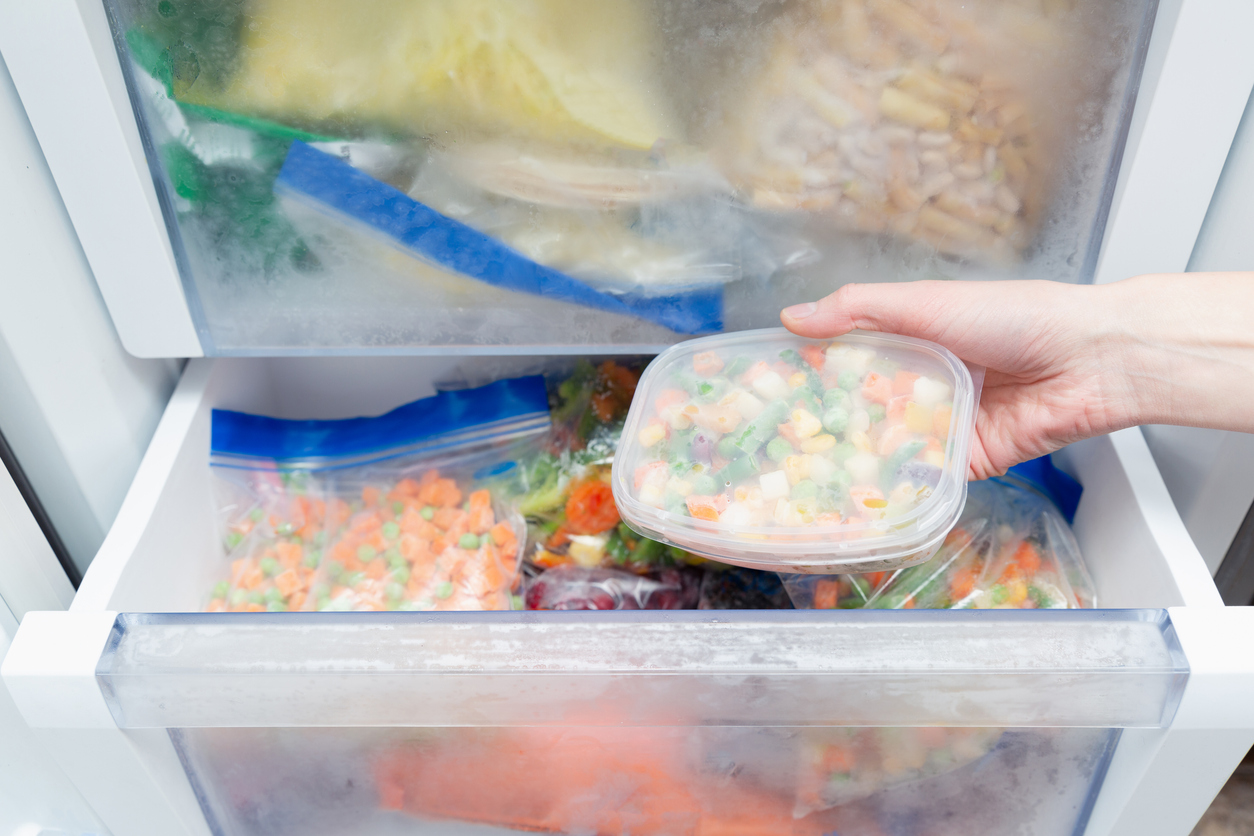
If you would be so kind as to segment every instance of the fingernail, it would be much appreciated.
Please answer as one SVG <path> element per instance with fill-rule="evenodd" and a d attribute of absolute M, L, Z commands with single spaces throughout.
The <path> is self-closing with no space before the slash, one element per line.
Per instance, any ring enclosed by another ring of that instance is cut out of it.
<path fill-rule="evenodd" d="M 796 305 L 784 309 L 783 314 L 789 318 L 796 320 L 806 319 L 817 311 L 817 304 L 810 302 L 802 304 Z"/>

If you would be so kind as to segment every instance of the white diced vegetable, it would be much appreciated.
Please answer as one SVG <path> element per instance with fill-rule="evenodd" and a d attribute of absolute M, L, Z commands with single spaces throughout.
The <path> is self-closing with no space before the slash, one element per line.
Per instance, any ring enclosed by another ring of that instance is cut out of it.
<path fill-rule="evenodd" d="M 809 459 L 809 478 L 817 484 L 821 486 L 829 484 L 834 480 L 839 468 L 832 460 L 822 455 L 811 455 Z"/>
<path fill-rule="evenodd" d="M 771 370 L 767 370 L 754 379 L 752 385 L 757 393 L 768 400 L 773 400 L 786 397 L 790 393 L 790 388 L 785 380 L 777 373 Z"/>
<path fill-rule="evenodd" d="M 873 485 L 878 483 L 880 462 L 879 457 L 871 453 L 856 453 L 845 461 L 845 468 L 850 474 L 855 485 Z"/>
<path fill-rule="evenodd" d="M 769 501 L 788 496 L 790 492 L 790 486 L 788 478 L 784 471 L 778 470 L 760 476 L 759 480 L 764 499 Z"/>
<path fill-rule="evenodd" d="M 723 398 L 719 403 L 731 407 L 737 411 L 745 421 L 750 421 L 757 417 L 766 406 L 761 400 L 745 390 L 738 389 Z"/>
<path fill-rule="evenodd" d="M 833 372 L 852 371 L 860 375 L 865 374 L 868 366 L 876 354 L 873 350 L 865 348 L 834 343 L 825 351 L 826 359 L 825 368 L 829 373 Z"/>
<path fill-rule="evenodd" d="M 951 388 L 948 384 L 929 377 L 920 377 L 913 383 L 913 400 L 922 406 L 930 408 L 934 407 L 940 403 L 949 400 L 952 392 Z"/>

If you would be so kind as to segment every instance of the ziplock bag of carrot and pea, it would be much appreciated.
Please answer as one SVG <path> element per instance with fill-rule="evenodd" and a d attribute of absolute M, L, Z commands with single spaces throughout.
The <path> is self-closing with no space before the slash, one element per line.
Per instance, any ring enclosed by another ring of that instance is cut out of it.
<path fill-rule="evenodd" d="M 517 509 L 516 461 L 550 430 L 545 382 L 539 376 L 500 381 L 481 388 L 440 393 L 376 417 L 300 422 L 215 409 L 212 418 L 211 467 L 229 569 L 210 594 L 209 611 L 270 611 L 495 610 L 521 608 L 519 564 L 527 529 Z"/>

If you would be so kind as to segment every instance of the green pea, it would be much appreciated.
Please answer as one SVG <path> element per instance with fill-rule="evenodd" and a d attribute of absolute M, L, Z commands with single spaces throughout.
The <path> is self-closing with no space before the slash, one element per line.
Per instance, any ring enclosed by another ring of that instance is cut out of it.
<path fill-rule="evenodd" d="M 333 581 L 335 581 L 343 574 L 344 568 L 340 562 L 335 560 L 327 560 L 324 565 L 327 576 Z"/>
<path fill-rule="evenodd" d="M 481 545 L 485 546 L 489 546 L 494 544 L 494 540 L 490 532 L 487 532 L 481 536 L 480 541 Z"/>
<path fill-rule="evenodd" d="M 331 604 L 331 600 L 329 595 L 321 595 L 316 598 L 316 609 L 319 611 L 323 611 L 329 608 Z"/>
<path fill-rule="evenodd" d="M 229 550 L 233 550 L 243 541 L 244 537 L 240 532 L 232 531 L 226 536 L 226 545 Z"/>
<path fill-rule="evenodd" d="M 399 515 L 403 513 L 404 507 L 404 503 L 400 501 L 393 502 L 392 508 L 394 515 Z"/>
<path fill-rule="evenodd" d="M 285 603 L 281 601 L 272 601 L 267 604 L 268 611 L 273 612 L 283 612 L 287 611 L 287 607 Z"/>
<path fill-rule="evenodd" d="M 315 598 L 324 597 L 329 597 L 331 589 L 326 583 L 317 583 L 312 586 L 311 593 Z"/>
<path fill-rule="evenodd" d="M 453 593 L 454 589 L 453 584 L 449 581 L 445 581 L 438 586 L 435 591 L 436 597 L 442 600 L 448 599 Z"/>
<path fill-rule="evenodd" d="M 824 427 L 829 433 L 838 434 L 844 432 L 849 422 L 849 414 L 846 409 L 839 407 L 835 407 L 828 410 L 824 415 L 822 421 Z"/>
<path fill-rule="evenodd" d="M 295 530 L 294 526 L 289 522 L 283 522 L 275 530 L 277 535 L 285 537 L 292 535 Z"/>
<path fill-rule="evenodd" d="M 320 531 L 314 534 L 313 540 L 313 544 L 321 549 L 325 541 L 325 532 Z"/>
<path fill-rule="evenodd" d="M 320 565 L 322 558 L 322 554 L 321 550 L 315 549 L 311 549 L 305 553 L 302 562 L 306 568 L 315 569 Z"/>
<path fill-rule="evenodd" d="M 282 602 L 285 598 L 277 588 L 270 588 L 264 593 L 264 598 L 267 603 Z"/>
<path fill-rule="evenodd" d="M 877 423 L 883 420 L 886 416 L 886 411 L 883 405 L 877 403 L 873 403 L 867 408 L 871 423 Z"/>
<path fill-rule="evenodd" d="M 833 388 L 826 391 L 823 398 L 823 404 L 828 409 L 840 408 L 849 411 L 852 407 L 852 399 L 848 392 L 840 388 Z"/>
<path fill-rule="evenodd" d="M 404 566 L 407 562 L 401 553 L 399 549 L 395 547 L 391 547 L 386 551 L 384 556 L 391 567 Z"/>
<path fill-rule="evenodd" d="M 525 609 L 525 602 L 522 596 L 516 595 L 511 595 L 511 609 L 516 610 L 521 610 Z"/>
<path fill-rule="evenodd" d="M 718 486 L 715 480 L 710 476 L 706 474 L 701 474 L 692 479 L 693 493 L 702 496 L 709 496 L 718 492 Z"/>
<path fill-rule="evenodd" d="M 229 602 L 231 606 L 237 607 L 245 603 L 248 597 L 248 593 L 242 589 L 237 589 L 230 592 Z"/>
<path fill-rule="evenodd" d="M 786 439 L 781 436 L 777 436 L 767 444 L 766 451 L 769 458 L 778 463 L 782 463 L 787 457 L 793 455 L 794 449 L 791 443 Z"/>
<path fill-rule="evenodd" d="M 259 507 L 252 510 L 249 515 L 250 519 L 254 522 L 260 522 L 264 516 L 264 511 Z"/>
<path fill-rule="evenodd" d="M 811 480 L 807 479 L 798 482 L 791 490 L 791 498 L 795 500 L 809 499 L 817 497 L 819 493 L 819 486 Z"/>
<path fill-rule="evenodd" d="M 469 513 L 470 509 L 470 505 L 468 500 L 463 503 L 462 509 L 464 513 Z"/>
<path fill-rule="evenodd" d="M 403 584 L 407 584 L 409 581 L 411 576 L 411 572 L 408 566 L 401 566 L 393 569 L 391 573 L 391 577 L 396 583 Z"/>
<path fill-rule="evenodd" d="M 383 535 L 386 539 L 393 540 L 397 539 L 400 535 L 400 526 L 394 522 L 390 521 L 385 523 L 380 527 Z"/>
<path fill-rule="evenodd" d="M 842 464 L 848 459 L 857 453 L 857 447 L 851 442 L 846 441 L 837 445 L 832 449 L 831 456 L 834 461 L 838 464 Z"/>
<path fill-rule="evenodd" d="M 421 509 L 420 514 L 423 519 L 429 521 L 433 519 L 435 512 L 434 506 L 426 506 Z"/>
<path fill-rule="evenodd" d="M 351 587 L 355 587 L 361 583 L 366 579 L 365 573 L 360 571 L 352 572 L 343 577 L 342 582 L 345 586 Z"/>
<path fill-rule="evenodd" d="M 479 548 L 479 536 L 469 532 L 462 535 L 459 539 L 458 544 L 460 548 L 468 550 L 474 550 Z"/>
<path fill-rule="evenodd" d="M 364 563 L 371 561 L 377 556 L 377 551 L 371 546 L 367 544 L 364 544 L 357 549 L 357 558 Z"/>
<path fill-rule="evenodd" d="M 1008 600 L 1009 592 L 1005 586 L 1001 584 L 995 584 L 991 590 L 991 597 L 993 605 L 999 605 Z"/>
<path fill-rule="evenodd" d="M 214 586 L 212 594 L 212 598 L 217 599 L 225 599 L 230 591 L 228 582 L 222 581 Z"/>
<path fill-rule="evenodd" d="M 261 604 L 265 603 L 265 598 L 263 593 L 259 590 L 255 590 L 247 595 L 247 602 L 254 604 Z"/>
<path fill-rule="evenodd" d="M 385 595 L 387 599 L 394 601 L 398 601 L 404 597 L 405 587 L 398 582 L 391 582 L 386 585 L 385 590 Z"/>
<path fill-rule="evenodd" d="M 846 370 L 839 373 L 837 380 L 837 385 L 842 389 L 850 391 L 858 387 L 860 383 L 860 378 L 858 374 L 851 370 Z"/>
<path fill-rule="evenodd" d="M 272 577 L 277 574 L 280 568 L 278 561 L 273 558 L 266 557 L 259 560 L 259 566 L 263 572 L 268 577 Z"/>

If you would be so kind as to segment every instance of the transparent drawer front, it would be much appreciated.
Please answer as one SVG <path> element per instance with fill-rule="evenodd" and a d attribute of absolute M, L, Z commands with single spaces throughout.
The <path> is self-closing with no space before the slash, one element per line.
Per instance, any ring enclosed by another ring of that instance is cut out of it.
<path fill-rule="evenodd" d="M 121 615 L 97 675 L 119 727 L 169 729 L 208 819 L 225 834 L 339 832 L 350 823 L 361 833 L 485 831 L 474 828 L 570 833 L 767 833 L 1070 834 L 1083 824 L 1120 728 L 1169 724 L 1188 674 L 1164 611 L 1118 611 L 607 613 Z"/>
<path fill-rule="evenodd" d="M 1035 277 L 1081 281 L 1092 274 L 1155 5 L 1151 0 L 808 0 L 785 4 L 733 4 L 678 0 L 420 0 L 247 0 L 105 0 L 193 315 L 209 354 L 494 346 L 533 351 L 593 346 L 656 348 L 690 335 L 773 324 L 779 307 L 826 293 L 837 282 L 933 277 Z"/>

